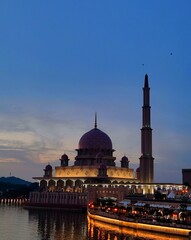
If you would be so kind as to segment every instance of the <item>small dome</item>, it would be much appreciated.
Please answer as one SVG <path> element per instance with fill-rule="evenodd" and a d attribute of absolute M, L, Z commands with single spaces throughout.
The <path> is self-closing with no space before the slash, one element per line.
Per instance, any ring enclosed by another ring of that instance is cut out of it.
<path fill-rule="evenodd" d="M 61 156 L 61 160 L 68 160 L 68 155 L 64 154 Z"/>
<path fill-rule="evenodd" d="M 101 163 L 99 168 L 102 169 L 107 169 L 106 165 L 103 163 Z"/>
<path fill-rule="evenodd" d="M 121 159 L 121 161 L 129 161 L 127 157 L 125 156 L 124 155 Z"/>
<path fill-rule="evenodd" d="M 79 142 L 79 149 L 101 149 L 112 150 L 112 142 L 110 138 L 107 134 L 95 127 L 95 128 L 89 131 L 82 136 Z"/>
<path fill-rule="evenodd" d="M 96 159 L 100 159 L 104 157 L 103 153 L 101 152 L 100 152 L 96 155 Z"/>

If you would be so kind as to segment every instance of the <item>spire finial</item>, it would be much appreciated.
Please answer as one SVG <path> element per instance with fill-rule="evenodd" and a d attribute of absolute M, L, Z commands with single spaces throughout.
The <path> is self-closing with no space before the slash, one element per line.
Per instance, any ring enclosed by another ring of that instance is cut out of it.
<path fill-rule="evenodd" d="M 95 112 L 95 128 L 97 128 L 97 112 Z"/>
<path fill-rule="evenodd" d="M 145 78 L 145 80 L 144 87 L 147 88 L 149 87 L 148 80 L 148 75 L 146 73 Z"/>

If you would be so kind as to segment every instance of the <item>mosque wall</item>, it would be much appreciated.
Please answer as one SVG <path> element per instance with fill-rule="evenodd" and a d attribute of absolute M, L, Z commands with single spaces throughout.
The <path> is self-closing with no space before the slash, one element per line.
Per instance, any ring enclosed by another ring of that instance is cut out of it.
<path fill-rule="evenodd" d="M 98 175 L 98 168 L 94 166 L 69 166 L 65 167 L 55 167 L 55 177 L 76 178 L 97 177 Z M 119 179 L 120 178 L 134 179 L 134 173 L 133 169 L 116 167 L 111 167 L 111 166 L 107 168 L 107 173 L 108 177 L 115 178 Z"/>
<path fill-rule="evenodd" d="M 65 192 L 31 192 L 30 195 L 29 199 L 29 203 L 28 205 L 35 207 L 35 206 L 44 207 L 60 207 L 60 208 L 72 206 L 75 207 L 86 207 L 87 203 L 87 194 L 85 193 Z"/>
<path fill-rule="evenodd" d="M 107 173 L 108 177 L 117 178 L 121 178 L 134 179 L 134 170 L 132 169 L 126 168 L 114 167 L 110 167 L 107 169 Z"/>
<path fill-rule="evenodd" d="M 98 173 L 98 169 L 93 166 L 69 166 L 65 167 L 55 167 L 55 177 L 77 178 L 92 177 L 97 177 Z"/>

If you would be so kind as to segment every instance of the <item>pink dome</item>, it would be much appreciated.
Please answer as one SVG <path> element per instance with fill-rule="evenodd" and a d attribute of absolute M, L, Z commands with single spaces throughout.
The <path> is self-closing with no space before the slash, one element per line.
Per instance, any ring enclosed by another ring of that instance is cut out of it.
<path fill-rule="evenodd" d="M 105 133 L 97 128 L 94 128 L 86 133 L 82 136 L 79 142 L 79 149 L 99 149 L 112 150 L 112 142 L 109 136 Z"/>

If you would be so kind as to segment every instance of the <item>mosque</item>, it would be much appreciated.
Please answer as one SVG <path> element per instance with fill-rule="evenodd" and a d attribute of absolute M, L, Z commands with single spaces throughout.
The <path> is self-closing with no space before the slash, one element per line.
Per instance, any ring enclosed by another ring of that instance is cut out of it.
<path fill-rule="evenodd" d="M 135 170 L 129 167 L 129 160 L 125 155 L 120 159 L 121 167 L 116 166 L 116 158 L 114 155 L 115 150 L 113 148 L 112 142 L 109 136 L 97 127 L 97 117 L 95 114 L 95 121 L 94 128 L 87 132 L 80 138 L 78 146 L 76 150 L 77 154 L 74 161 L 74 165 L 69 166 L 69 159 L 67 155 L 63 154 L 60 159 L 60 166 L 56 166 L 53 173 L 53 168 L 49 163 L 45 168 L 43 177 L 35 177 L 33 178 L 39 182 L 41 192 L 53 192 L 76 193 L 85 193 L 89 192 L 89 198 L 92 198 L 90 196 L 100 195 L 104 196 L 111 195 L 122 199 L 126 195 L 134 193 L 149 194 L 153 194 L 155 189 L 159 188 L 168 189 L 176 188 L 181 189 L 183 185 L 173 184 L 160 184 L 154 183 L 154 159 L 152 155 L 152 137 L 151 118 L 150 95 L 150 91 L 148 79 L 148 75 L 145 76 L 143 91 L 142 123 L 141 134 L 141 155 L 139 159 L 139 167 Z M 100 192 L 98 193 L 98 188 Z"/>

